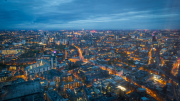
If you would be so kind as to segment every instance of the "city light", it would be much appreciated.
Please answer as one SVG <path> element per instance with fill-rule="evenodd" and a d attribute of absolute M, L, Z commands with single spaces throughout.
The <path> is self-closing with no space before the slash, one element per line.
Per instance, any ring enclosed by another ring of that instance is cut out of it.
<path fill-rule="evenodd" d="M 119 86 L 117 87 L 123 91 L 126 91 L 126 88 L 122 87 L 123 86 Z"/>

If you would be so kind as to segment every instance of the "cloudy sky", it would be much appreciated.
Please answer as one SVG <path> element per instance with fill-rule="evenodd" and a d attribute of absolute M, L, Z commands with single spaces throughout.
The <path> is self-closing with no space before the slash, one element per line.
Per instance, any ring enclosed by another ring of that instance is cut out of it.
<path fill-rule="evenodd" d="M 0 0 L 0 29 L 83 29 L 81 28 L 88 29 L 180 29 L 180 0 Z"/>

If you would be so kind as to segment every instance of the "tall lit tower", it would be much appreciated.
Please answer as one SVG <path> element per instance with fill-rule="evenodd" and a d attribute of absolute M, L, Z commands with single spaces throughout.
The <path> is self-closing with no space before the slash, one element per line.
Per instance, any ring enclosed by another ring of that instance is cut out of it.
<path fill-rule="evenodd" d="M 155 30 L 152 34 L 152 41 L 153 47 L 156 47 L 157 45 L 157 37 L 155 35 L 156 31 Z"/>
<path fill-rule="evenodd" d="M 68 41 L 65 48 L 65 59 L 67 59 L 67 48 L 69 44 L 69 41 Z"/>
<path fill-rule="evenodd" d="M 51 55 L 51 69 L 56 69 L 57 64 L 56 51 L 54 50 Z"/>
<path fill-rule="evenodd" d="M 155 30 L 152 34 L 152 43 L 151 48 L 149 52 L 149 59 L 148 64 L 151 64 L 151 61 L 154 61 L 155 63 L 155 47 L 156 47 L 155 43 L 157 43 L 156 39 L 155 34 L 156 31 Z"/>
<path fill-rule="evenodd" d="M 65 59 L 67 59 L 67 47 L 65 48 Z M 66 45 L 67 46 L 67 45 Z"/>

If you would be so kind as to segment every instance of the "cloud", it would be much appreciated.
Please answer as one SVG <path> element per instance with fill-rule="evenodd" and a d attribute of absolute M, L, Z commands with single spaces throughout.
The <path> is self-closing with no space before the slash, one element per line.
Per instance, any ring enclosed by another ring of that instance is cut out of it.
<path fill-rule="evenodd" d="M 129 29 L 133 28 L 134 29 L 139 28 L 156 29 L 170 28 L 174 29 L 179 28 L 180 24 L 180 1 L 178 0 L 137 0 L 132 0 L 128 1 L 124 0 L 10 0 L 6 1 L 2 0 L 0 2 L 0 28 L 3 29 L 79 29 L 83 28 L 105 29 L 118 29 L 122 28 Z M 164 24 L 168 24 L 172 26 L 164 26 Z"/>

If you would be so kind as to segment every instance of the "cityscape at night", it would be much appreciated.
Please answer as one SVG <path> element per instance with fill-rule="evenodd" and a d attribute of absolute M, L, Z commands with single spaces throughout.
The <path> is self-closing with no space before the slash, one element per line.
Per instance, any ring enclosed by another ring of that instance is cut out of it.
<path fill-rule="evenodd" d="M 1 0 L 0 3 L 0 101 L 180 101 L 180 15 L 180 0 L 174 0 L 100 0 L 32 0 Z"/>

